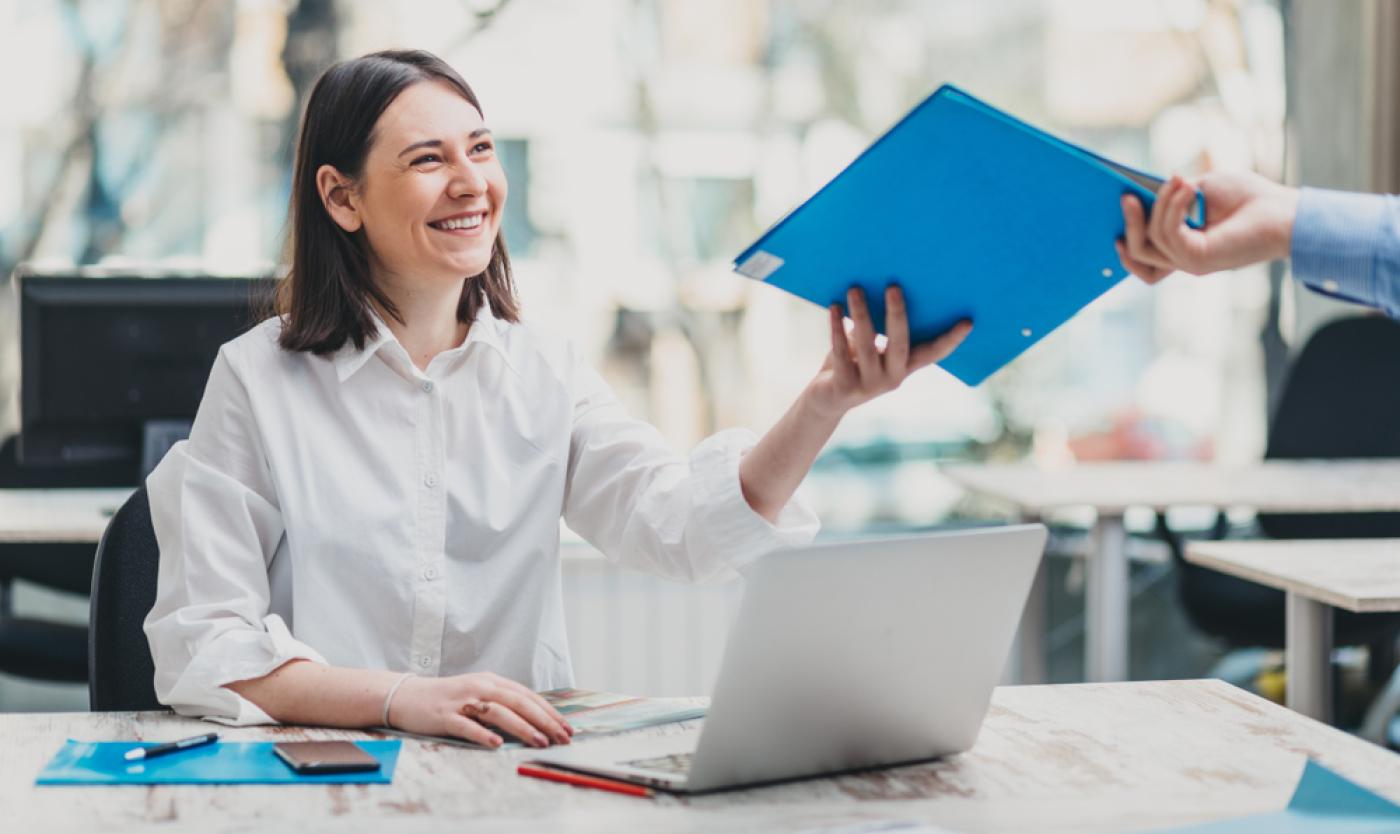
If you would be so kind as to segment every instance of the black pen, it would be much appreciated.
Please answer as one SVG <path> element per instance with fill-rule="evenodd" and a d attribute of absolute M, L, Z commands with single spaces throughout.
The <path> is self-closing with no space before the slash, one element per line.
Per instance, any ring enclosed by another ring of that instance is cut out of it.
<path fill-rule="evenodd" d="M 218 740 L 219 734 L 211 732 L 197 736 L 147 747 L 137 747 L 126 752 L 123 757 L 130 762 L 164 755 L 212 743 Z"/>

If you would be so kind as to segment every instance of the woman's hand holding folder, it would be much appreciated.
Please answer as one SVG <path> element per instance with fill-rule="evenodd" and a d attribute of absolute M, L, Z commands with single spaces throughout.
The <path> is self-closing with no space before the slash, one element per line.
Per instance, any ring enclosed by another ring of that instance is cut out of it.
<path fill-rule="evenodd" d="M 887 338 L 882 346 L 878 340 L 864 293 L 857 287 L 847 292 L 847 308 L 850 313 L 850 327 L 846 327 L 841 306 L 834 304 L 828 310 L 831 335 L 831 351 L 806 393 L 814 408 L 826 414 L 837 416 L 880 395 L 897 389 L 909 375 L 948 356 L 966 337 L 972 326 L 968 321 L 960 322 L 947 332 L 929 342 L 911 346 L 907 313 L 902 290 L 895 284 L 885 290 Z"/>
<path fill-rule="evenodd" d="M 741 492 L 751 507 L 770 521 L 775 521 L 846 411 L 899 387 L 910 374 L 951 354 L 971 331 L 972 323 L 964 320 L 929 342 L 911 346 L 905 300 L 901 289 L 893 284 L 886 288 L 886 339 L 877 336 L 863 291 L 855 287 L 846 294 L 851 323 L 848 329 L 839 304 L 829 307 L 831 349 L 816 376 L 780 420 L 740 462 Z"/>

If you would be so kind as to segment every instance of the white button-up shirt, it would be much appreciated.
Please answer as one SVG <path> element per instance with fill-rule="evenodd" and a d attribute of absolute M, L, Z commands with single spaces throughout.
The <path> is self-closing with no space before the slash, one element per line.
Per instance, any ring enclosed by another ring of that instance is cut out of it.
<path fill-rule="evenodd" d="M 719 576 L 774 548 L 808 542 L 816 532 L 816 517 L 794 501 L 774 526 L 752 511 L 741 494 L 737 463 L 754 441 L 751 433 L 733 430 L 708 438 L 686 459 L 674 454 L 651 425 L 628 417 L 609 387 L 566 343 L 533 327 L 496 320 L 485 306 L 462 345 L 440 354 L 421 372 L 383 323 L 363 351 L 348 345 L 329 357 L 283 351 L 277 344 L 281 321 L 272 318 L 221 348 L 188 441 L 175 445 L 147 481 L 160 558 L 157 599 L 145 622 L 159 699 L 179 712 L 239 724 L 272 723 L 270 716 L 223 685 L 264 675 L 292 659 L 438 675 L 490 670 L 540 690 L 574 685 L 563 616 L 559 556 L 559 518 L 615 562 L 686 581 Z"/>

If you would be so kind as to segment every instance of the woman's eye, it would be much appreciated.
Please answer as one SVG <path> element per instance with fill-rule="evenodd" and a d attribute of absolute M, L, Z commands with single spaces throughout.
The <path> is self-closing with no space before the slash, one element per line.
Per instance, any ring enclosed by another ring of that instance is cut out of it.
<path fill-rule="evenodd" d="M 419 157 L 413 160 L 412 164 L 416 166 L 423 163 L 435 162 L 439 162 L 440 158 L 434 154 L 427 154 Z"/>
<path fill-rule="evenodd" d="M 472 150 L 472 155 L 477 155 L 489 152 L 492 150 L 492 145 L 488 142 L 484 142 L 476 145 Z"/>

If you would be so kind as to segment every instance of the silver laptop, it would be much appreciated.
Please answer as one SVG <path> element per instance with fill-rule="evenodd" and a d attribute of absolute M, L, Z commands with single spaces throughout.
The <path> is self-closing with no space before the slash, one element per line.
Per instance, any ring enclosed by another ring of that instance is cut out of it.
<path fill-rule="evenodd" d="M 751 567 L 741 609 L 732 627 L 711 705 L 702 727 L 662 737 L 601 740 L 552 749 L 533 757 L 537 763 L 677 792 L 696 793 L 927 760 L 966 750 L 973 744 L 1004 665 L 1044 547 L 1046 528 L 1031 524 L 819 545 L 769 554 Z"/>

